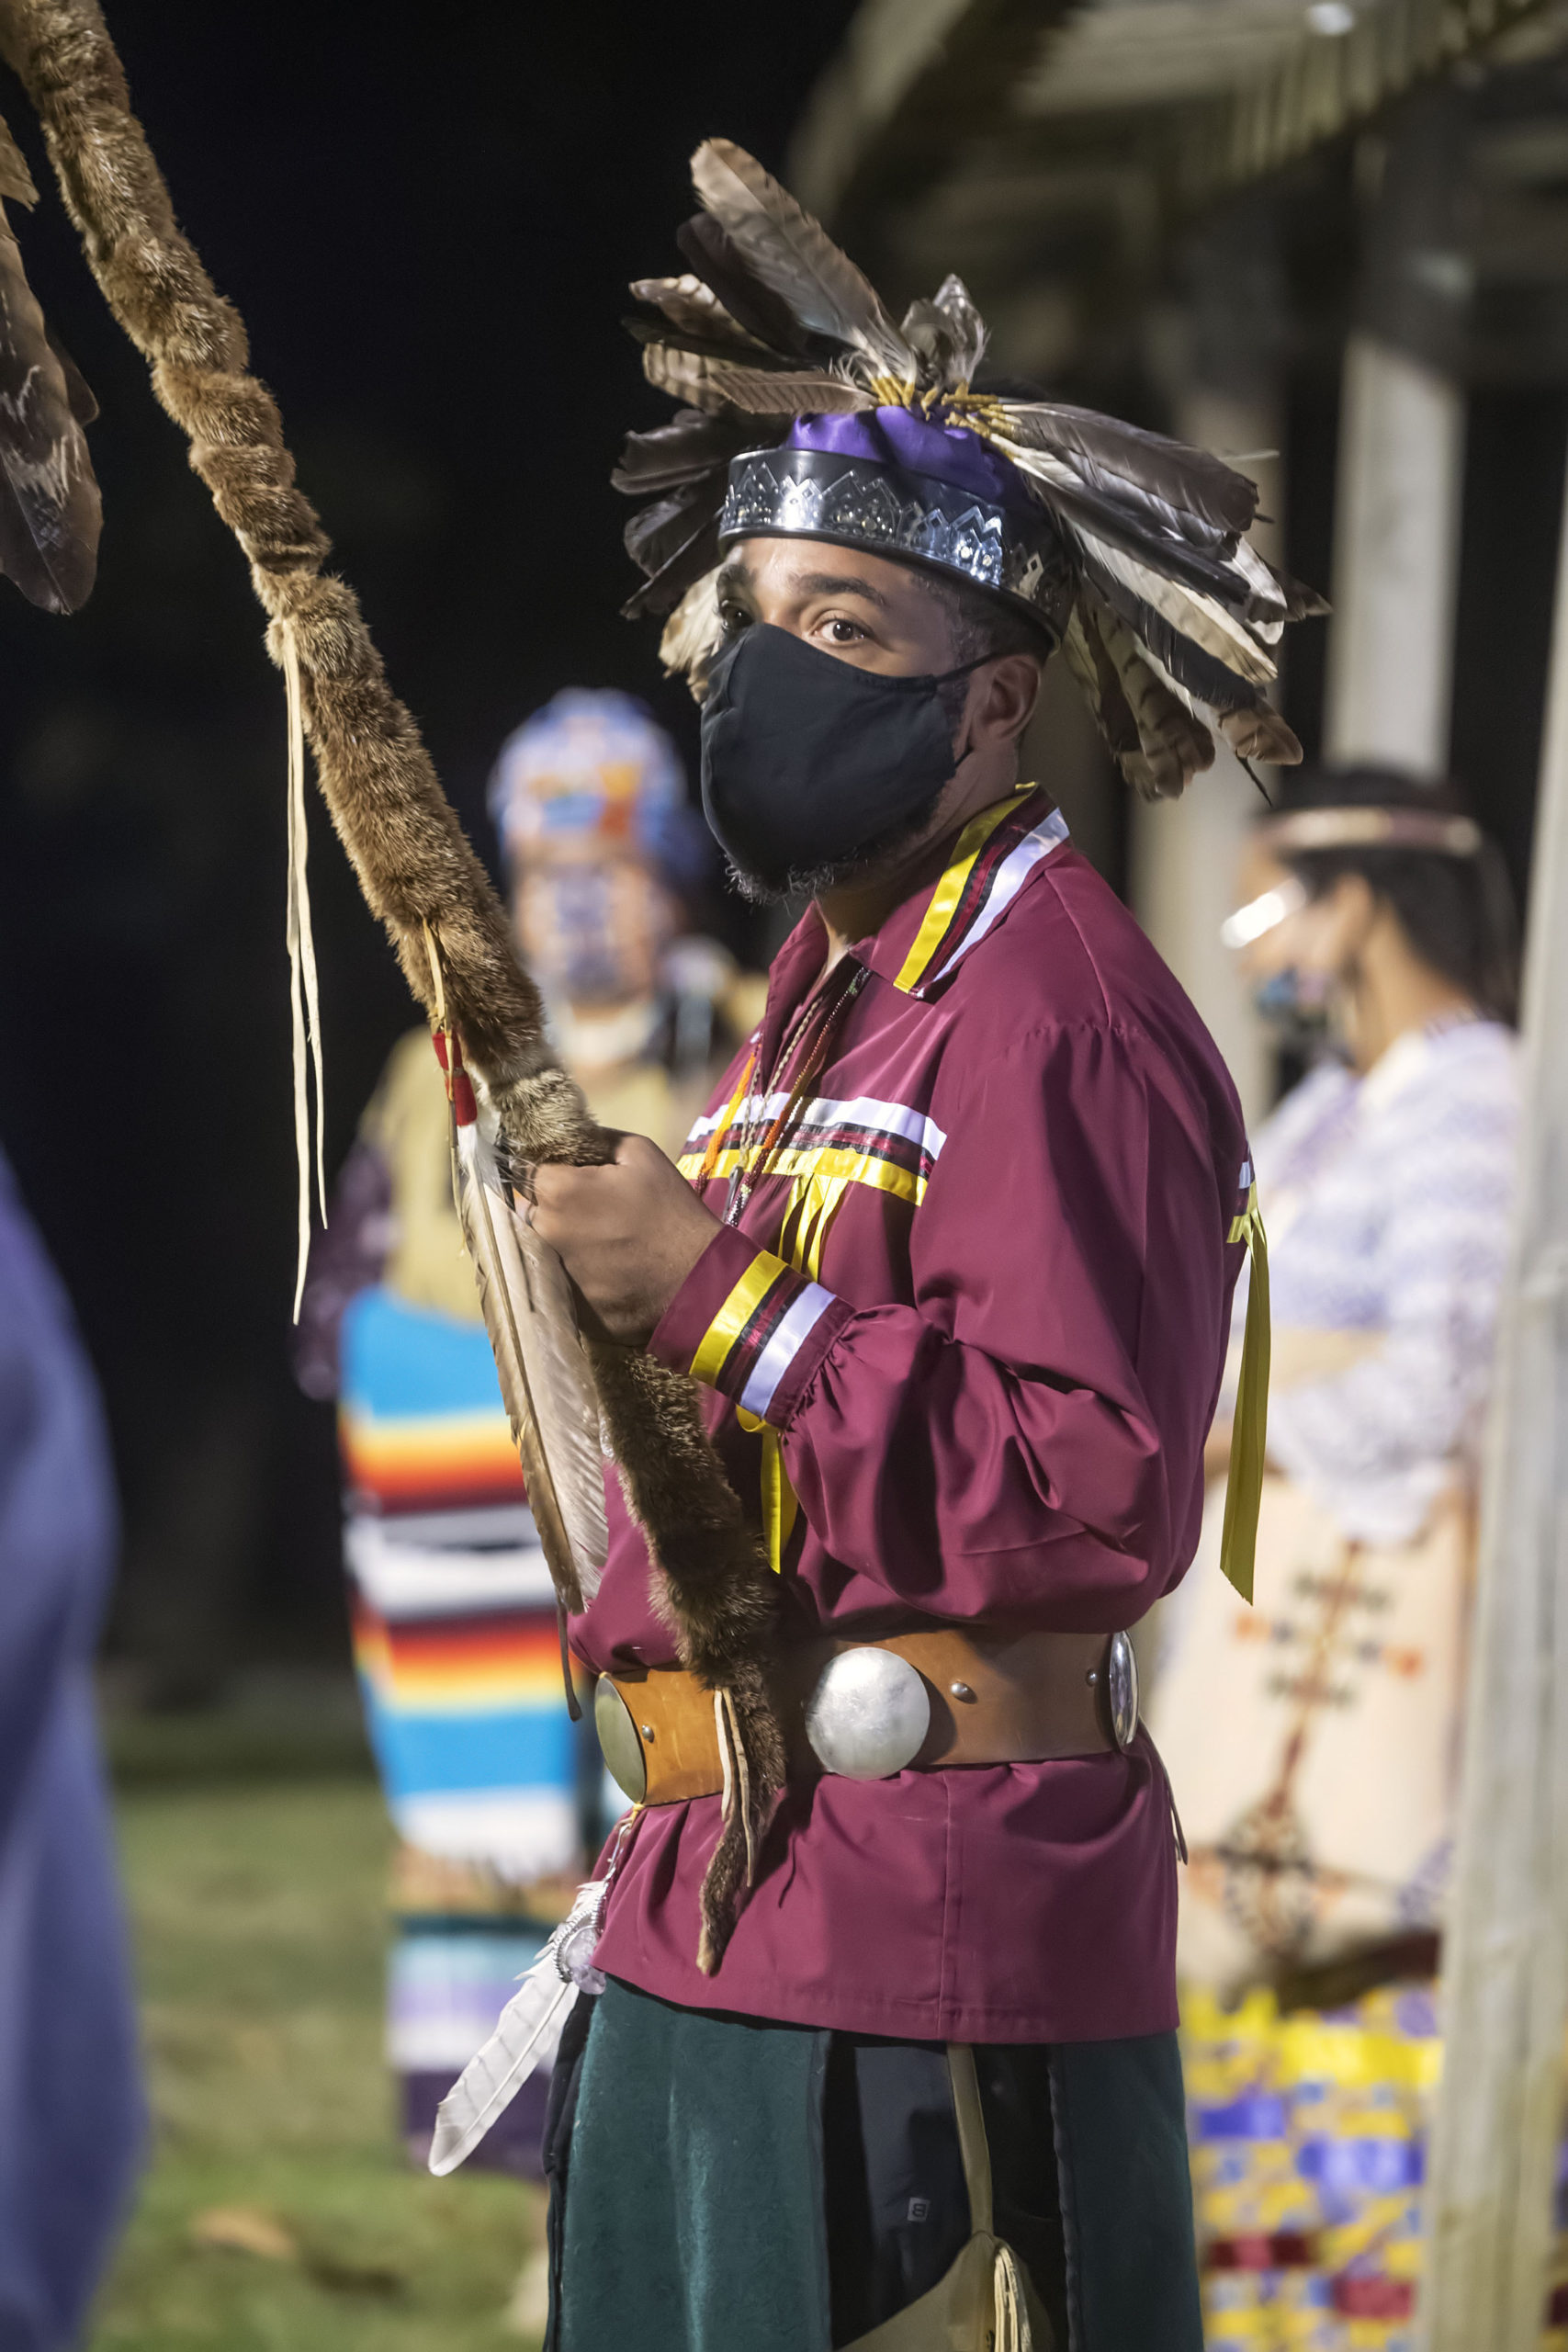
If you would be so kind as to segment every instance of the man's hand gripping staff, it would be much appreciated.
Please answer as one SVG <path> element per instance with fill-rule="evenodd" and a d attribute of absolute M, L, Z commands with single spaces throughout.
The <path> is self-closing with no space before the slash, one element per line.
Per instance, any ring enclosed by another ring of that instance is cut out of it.
<path fill-rule="evenodd" d="M 503 1163 L 606 1169 L 617 1151 L 547 1045 L 538 993 L 518 964 L 503 910 L 443 792 L 411 715 L 391 693 L 351 589 L 321 572 L 330 544 L 295 479 L 275 401 L 249 370 L 245 330 L 175 225 L 170 198 L 130 105 L 123 71 L 96 0 L 0 0 L 0 45 L 37 109 L 63 196 L 110 309 L 150 364 L 156 397 L 189 437 L 191 461 L 244 550 L 268 622 L 268 650 L 298 678 L 303 722 L 324 797 L 370 906 L 385 923 L 413 992 L 434 1019 L 438 994 L 479 1085 L 479 1125 Z M 691 1385 L 598 1331 L 584 1343 L 621 1481 L 667 1591 L 683 1662 L 734 1702 L 725 1712 L 741 1749 L 729 1814 L 703 1890 L 700 1964 L 711 1973 L 721 1961 L 752 1850 L 784 1773 L 784 1747 L 761 1675 L 777 1589 L 702 1427 Z M 552 1539 L 550 1565 L 563 1607 L 581 1605 L 581 1583 L 569 1546 Z M 653 1301 L 626 1315 L 604 1297 L 610 1329 L 640 1329 Z M 547 1179 L 543 1232 L 554 1215 Z"/>

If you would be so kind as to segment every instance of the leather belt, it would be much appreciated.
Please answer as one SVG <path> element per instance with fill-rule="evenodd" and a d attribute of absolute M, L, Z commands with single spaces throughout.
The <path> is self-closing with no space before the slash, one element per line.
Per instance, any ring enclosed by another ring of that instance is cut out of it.
<path fill-rule="evenodd" d="M 1136 1723 L 1135 1672 L 1127 1636 L 1036 1631 L 1010 1635 L 942 1627 L 865 1639 L 825 1636 L 784 1649 L 771 1676 L 773 1694 L 785 1735 L 790 1778 L 808 1778 L 834 1769 L 869 1779 L 899 1770 L 1047 1760 L 1105 1753 L 1128 1745 Z M 601 1741 L 612 1773 L 629 1796 L 654 1805 L 720 1793 L 723 1772 L 713 1695 L 685 1668 L 617 1667 L 600 1680 L 596 1712 Z M 909 1752 L 890 1762 L 853 1763 L 835 1763 L 832 1690 L 851 1724 L 851 1753 L 868 1710 L 863 1696 L 857 1717 L 855 1683 L 869 1689 L 871 1713 L 876 1715 L 880 1682 L 890 1687 L 892 1709 L 908 1728 Z"/>

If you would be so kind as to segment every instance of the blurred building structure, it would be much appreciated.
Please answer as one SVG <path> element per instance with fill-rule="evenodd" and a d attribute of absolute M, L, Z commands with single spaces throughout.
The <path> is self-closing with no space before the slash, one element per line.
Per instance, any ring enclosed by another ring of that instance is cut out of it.
<path fill-rule="evenodd" d="M 1381 759 L 1427 774 L 1456 766 L 1502 836 L 1521 881 L 1529 855 L 1568 388 L 1568 7 L 1516 0 L 863 0 L 795 132 L 792 182 L 894 297 L 930 291 L 949 266 L 964 274 L 994 328 L 993 366 L 1234 455 L 1259 479 L 1278 554 L 1334 597 L 1336 619 L 1294 654 L 1280 699 L 1309 751 Z M 1061 797 L 1082 843 L 1122 884 L 1215 1032 L 1254 1116 L 1268 1105 L 1273 1071 L 1216 942 L 1254 787 L 1227 752 L 1181 806 L 1118 809 L 1092 741 L 1052 741 Z"/>

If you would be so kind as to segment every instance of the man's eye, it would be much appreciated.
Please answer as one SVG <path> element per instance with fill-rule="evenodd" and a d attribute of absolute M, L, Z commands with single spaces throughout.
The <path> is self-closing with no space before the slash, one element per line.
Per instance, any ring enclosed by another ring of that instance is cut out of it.
<path fill-rule="evenodd" d="M 845 646 L 863 641 L 865 632 L 859 626 L 848 619 L 835 616 L 825 622 L 825 628 L 831 643 Z"/>
<path fill-rule="evenodd" d="M 721 628 L 726 638 L 732 638 L 739 634 L 750 622 L 752 616 L 745 608 L 733 602 L 726 601 L 719 604 L 718 614 Z"/>

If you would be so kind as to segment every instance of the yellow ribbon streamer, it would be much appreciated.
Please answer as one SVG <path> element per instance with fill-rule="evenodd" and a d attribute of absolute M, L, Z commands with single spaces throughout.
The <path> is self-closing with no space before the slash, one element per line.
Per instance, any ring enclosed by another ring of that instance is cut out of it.
<path fill-rule="evenodd" d="M 1249 1252 L 1251 1273 L 1237 1388 L 1220 1555 L 1221 1570 L 1245 1600 L 1253 1601 L 1257 1534 L 1266 1454 L 1270 1332 L 1268 1244 L 1254 1180 L 1246 1210 L 1234 1220 L 1228 1239 L 1233 1243 L 1245 1242 Z"/>

